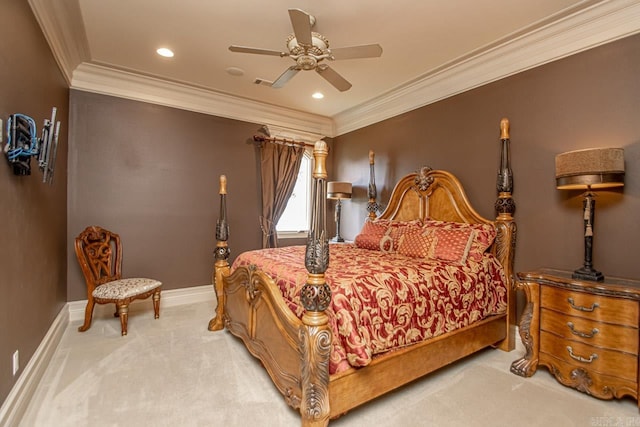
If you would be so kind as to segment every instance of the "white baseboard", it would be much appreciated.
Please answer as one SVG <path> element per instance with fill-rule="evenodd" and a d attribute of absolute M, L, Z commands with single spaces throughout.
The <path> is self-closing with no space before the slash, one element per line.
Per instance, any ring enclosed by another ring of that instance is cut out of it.
<path fill-rule="evenodd" d="M 163 308 L 194 303 L 216 300 L 215 293 L 212 285 L 204 285 L 193 287 L 167 290 L 163 290 L 161 294 L 161 309 Z M 80 300 L 67 303 L 69 314 L 69 322 L 72 322 L 84 319 L 84 314 L 87 300 Z M 94 308 L 93 318 L 112 317 L 114 312 L 114 306 L 111 304 L 96 304 Z M 150 305 L 150 299 L 144 300 L 134 300 L 129 306 L 130 312 L 139 309 L 142 304 Z"/>
<path fill-rule="evenodd" d="M 48 331 L 24 369 L 0 409 L 0 427 L 8 427 L 17 426 L 22 418 L 69 323 L 84 319 L 84 312 L 87 300 L 68 302 L 60 311 L 52 323 Z M 161 296 L 161 308 L 216 300 L 215 293 L 211 284 L 179 289 L 163 290 Z M 96 305 L 93 316 L 113 316 L 113 305 Z M 136 300 L 131 304 L 130 309 L 134 309 L 148 300 Z"/>
<path fill-rule="evenodd" d="M 27 407 L 58 345 L 69 322 L 69 315 L 66 305 L 60 311 L 54 320 L 47 333 L 39 345 L 34 354 L 28 362 L 0 409 L 0 426 L 17 426 L 22 418 Z"/>

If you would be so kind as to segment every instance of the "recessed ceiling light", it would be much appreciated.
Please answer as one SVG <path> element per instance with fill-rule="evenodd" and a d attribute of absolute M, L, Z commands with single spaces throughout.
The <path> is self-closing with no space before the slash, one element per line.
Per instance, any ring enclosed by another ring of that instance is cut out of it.
<path fill-rule="evenodd" d="M 174 56 L 174 52 L 171 50 L 167 48 L 158 48 L 156 52 L 161 56 L 165 57 L 170 58 Z"/>
<path fill-rule="evenodd" d="M 227 73 L 233 76 L 243 76 L 244 74 L 244 70 L 240 69 L 242 68 L 234 67 L 228 67 L 226 70 Z"/>
<path fill-rule="evenodd" d="M 320 92 L 316 92 L 312 94 L 312 97 L 316 99 L 320 99 L 324 98 L 324 95 Z"/>

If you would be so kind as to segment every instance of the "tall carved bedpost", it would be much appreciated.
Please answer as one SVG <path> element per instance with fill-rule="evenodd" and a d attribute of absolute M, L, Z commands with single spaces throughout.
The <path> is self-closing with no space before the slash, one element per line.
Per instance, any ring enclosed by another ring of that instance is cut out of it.
<path fill-rule="evenodd" d="M 300 329 L 301 361 L 301 383 L 302 398 L 300 409 L 303 426 L 326 426 L 329 421 L 329 396 L 328 392 L 329 376 L 329 360 L 331 333 L 328 323 L 328 317 L 325 311 L 331 302 L 331 292 L 324 275 L 329 263 L 329 245 L 326 233 L 326 158 L 329 153 L 325 141 L 317 141 L 314 147 L 314 155 L 315 165 L 313 177 L 311 222 L 306 246 L 305 265 L 308 271 L 308 279 L 301 291 L 301 302 L 306 311 L 302 318 L 303 325 Z"/>
<path fill-rule="evenodd" d="M 380 207 L 376 201 L 377 197 L 377 191 L 375 181 L 375 173 L 374 166 L 375 162 L 374 157 L 374 153 L 371 149 L 369 152 L 369 156 L 370 172 L 368 190 L 368 201 L 367 205 L 368 217 L 369 220 L 374 220 L 377 216 L 377 212 Z"/>
<path fill-rule="evenodd" d="M 226 196 L 227 193 L 226 188 L 227 180 L 225 175 L 220 175 L 220 207 L 219 216 L 216 225 L 216 238 L 217 242 L 214 254 L 215 258 L 214 269 L 214 273 L 212 278 L 217 300 L 216 316 L 210 320 L 208 327 L 209 331 L 215 331 L 223 328 L 224 296 L 222 279 L 223 275 L 228 275 L 230 266 L 228 261 L 230 253 L 227 243 L 229 233 L 229 229 L 227 221 Z"/>
<path fill-rule="evenodd" d="M 497 238 L 499 242 L 497 256 L 504 268 L 509 292 L 507 312 L 508 318 L 508 329 L 507 338 L 499 345 L 502 350 L 509 351 L 515 349 L 516 311 L 516 294 L 515 290 L 516 282 L 514 271 L 515 244 L 517 227 L 513 217 L 515 210 L 515 203 L 512 197 L 513 187 L 513 174 L 511 168 L 509 122 L 508 118 L 503 118 L 500 123 L 501 154 L 500 159 L 500 165 L 497 178 L 497 186 L 498 198 L 495 204 L 495 209 L 498 215 L 496 220 L 497 224 Z"/>

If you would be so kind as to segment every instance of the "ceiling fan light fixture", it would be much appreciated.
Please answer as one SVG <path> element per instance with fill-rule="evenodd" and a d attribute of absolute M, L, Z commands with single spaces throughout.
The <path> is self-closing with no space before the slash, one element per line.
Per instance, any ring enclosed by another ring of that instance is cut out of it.
<path fill-rule="evenodd" d="M 316 58 L 312 56 L 308 55 L 303 55 L 299 57 L 296 59 L 297 66 L 304 70 L 312 70 L 316 68 L 318 62 Z"/>
<path fill-rule="evenodd" d="M 156 52 L 159 55 L 167 58 L 171 58 L 174 57 L 174 53 L 171 49 L 163 47 L 157 49 Z"/>

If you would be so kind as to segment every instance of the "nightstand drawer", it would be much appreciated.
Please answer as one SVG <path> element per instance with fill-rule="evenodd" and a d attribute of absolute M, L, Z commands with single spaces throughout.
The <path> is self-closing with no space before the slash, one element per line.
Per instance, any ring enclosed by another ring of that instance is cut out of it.
<path fill-rule="evenodd" d="M 637 328 L 639 317 L 638 302 L 632 300 L 620 298 L 615 298 L 598 295 L 572 291 L 548 286 L 541 286 L 541 306 L 573 316 L 581 317 L 601 322 L 605 322 L 629 326 Z"/>
<path fill-rule="evenodd" d="M 619 378 L 632 381 L 637 381 L 638 360 L 637 356 L 612 350 L 588 345 L 575 341 L 565 339 L 544 331 L 540 331 L 540 352 L 550 354 L 574 366 L 589 370 L 590 371 L 602 373 Z"/>
<path fill-rule="evenodd" d="M 577 367 L 575 363 L 568 363 L 551 355 L 544 353 L 540 353 L 540 364 L 549 367 L 559 381 L 566 386 L 573 387 L 581 391 L 602 399 L 621 398 L 626 395 L 631 396 L 636 400 L 638 397 L 637 382 L 634 380 L 619 378 L 591 371 L 587 368 Z"/>
<path fill-rule="evenodd" d="M 638 329 L 628 326 L 615 325 L 610 323 L 598 322 L 579 317 L 571 316 L 542 308 L 540 317 L 541 321 L 540 326 L 541 329 L 571 340 L 582 342 L 586 344 L 605 348 L 614 349 L 623 352 L 629 353 L 634 356 L 638 354 L 638 349 L 639 333 Z"/>

